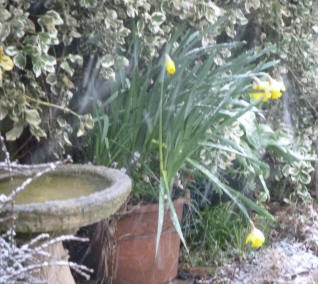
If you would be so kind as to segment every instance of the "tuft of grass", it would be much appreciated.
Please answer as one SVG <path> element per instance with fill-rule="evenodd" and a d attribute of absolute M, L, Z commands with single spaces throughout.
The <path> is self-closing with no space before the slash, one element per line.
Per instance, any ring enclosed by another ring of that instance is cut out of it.
<path fill-rule="evenodd" d="M 192 224 L 188 228 L 185 233 L 188 245 L 189 245 L 192 264 L 205 266 L 212 265 L 221 265 L 228 260 L 232 259 L 242 260 L 245 256 L 245 239 L 249 231 L 248 222 L 242 213 L 237 210 L 232 202 L 226 202 L 213 206 L 208 206 L 201 211 L 197 212 Z"/>

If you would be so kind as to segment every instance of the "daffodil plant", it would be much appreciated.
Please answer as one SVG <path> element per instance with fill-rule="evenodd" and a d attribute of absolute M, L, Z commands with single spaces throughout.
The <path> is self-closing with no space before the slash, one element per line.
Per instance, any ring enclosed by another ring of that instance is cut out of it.
<path fill-rule="evenodd" d="M 185 243 L 179 222 L 173 204 L 173 200 L 178 190 L 175 185 L 179 175 L 185 168 L 190 167 L 202 173 L 214 183 L 219 189 L 227 194 L 246 213 L 245 206 L 251 206 L 256 212 L 266 215 L 266 212 L 239 192 L 222 183 L 214 173 L 204 167 L 196 160 L 198 151 L 206 138 L 208 129 L 212 131 L 215 135 L 242 115 L 250 110 L 252 106 L 248 104 L 238 113 L 231 117 L 225 116 L 226 111 L 230 110 L 237 99 L 249 91 L 251 75 L 257 77 L 272 64 L 259 62 L 254 64 L 255 60 L 259 60 L 266 51 L 256 54 L 251 51 L 230 59 L 224 66 L 219 66 L 214 63 L 215 54 L 224 49 L 228 50 L 239 47 L 240 43 L 213 44 L 199 48 L 203 36 L 200 32 L 187 30 L 182 26 L 174 34 L 159 60 L 145 64 L 141 60 L 140 40 L 135 34 L 132 54 L 134 65 L 131 78 L 122 77 L 120 84 L 114 88 L 110 97 L 104 102 L 98 102 L 95 106 L 95 132 L 92 136 L 92 159 L 101 164 L 126 168 L 129 175 L 133 177 L 135 186 L 133 195 L 138 191 L 138 198 L 149 201 L 148 195 L 155 193 L 156 198 L 152 200 L 159 203 L 157 238 L 157 249 L 163 225 L 165 206 L 169 207 L 171 219 L 183 243 Z M 135 162 L 134 156 L 137 151 L 141 157 Z M 141 172 L 140 177 L 135 172 Z"/>
<path fill-rule="evenodd" d="M 159 215 L 157 237 L 157 248 L 158 250 L 160 236 L 162 228 L 163 221 L 164 203 L 167 202 L 170 209 L 171 217 L 176 229 L 179 234 L 182 241 L 186 247 L 180 225 L 172 203 L 171 192 L 177 172 L 183 167 L 183 163 L 187 162 L 201 171 L 202 167 L 191 159 L 191 155 L 195 149 L 197 149 L 199 145 L 199 141 L 204 137 L 201 132 L 202 137 L 195 134 L 197 129 L 193 130 L 193 137 L 187 137 L 184 128 L 190 128 L 194 125 L 188 125 L 184 121 L 181 128 L 177 127 L 173 128 L 176 132 L 175 140 L 169 141 L 169 138 L 163 139 L 169 136 L 169 133 L 164 135 L 167 128 L 163 128 L 164 120 L 164 102 L 167 101 L 167 95 L 165 92 L 165 80 L 169 81 L 169 78 L 173 83 L 173 79 L 166 77 L 164 72 L 162 70 L 160 80 L 161 85 L 160 92 L 159 115 L 159 144 L 160 180 L 159 209 L 160 214 Z M 161 67 L 170 75 L 181 76 L 176 70 L 175 64 L 170 55 L 166 52 L 164 64 L 165 68 Z M 272 98 L 279 96 L 278 92 L 280 92 L 282 86 L 272 79 L 269 84 L 269 90 Z M 260 231 L 255 228 L 253 232 L 256 234 L 256 238 L 254 239 L 253 246 L 259 244 Z M 195 109 L 189 106 L 189 103 L 196 103 L 195 99 L 190 97 L 191 99 L 184 102 L 186 107 L 190 107 L 191 111 L 195 113 Z M 182 141 L 180 148 L 175 149 L 168 146 L 170 145 L 174 145 L 179 142 L 178 139 L 185 139 L 188 141 Z M 238 196 L 235 196 L 231 189 L 223 187 L 226 193 L 227 191 L 238 203 Z M 247 212 L 242 204 L 239 204 L 239 206 L 250 221 L 253 224 Z M 213 176 L 212 180 L 215 180 L 216 184 L 221 184 L 221 182 Z M 174 124 L 175 117 L 170 115 L 171 119 L 170 123 Z M 183 152 L 186 147 L 188 142 L 190 146 L 187 152 Z M 210 124 L 203 124 L 206 131 Z M 210 114 L 202 112 L 201 115 L 205 114 L 208 118 Z M 188 118 L 191 119 L 192 114 L 188 113 Z M 186 70 L 181 68 L 181 72 Z M 182 115 L 186 114 L 181 111 Z"/>

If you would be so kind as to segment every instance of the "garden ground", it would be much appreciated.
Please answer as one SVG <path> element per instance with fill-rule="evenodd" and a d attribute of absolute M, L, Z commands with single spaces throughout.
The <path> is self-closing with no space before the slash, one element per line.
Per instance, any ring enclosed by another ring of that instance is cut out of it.
<path fill-rule="evenodd" d="M 192 274 L 194 279 L 182 280 L 175 280 L 172 284 L 196 284 L 200 283 L 204 284 L 213 283 L 294 283 L 311 284 L 318 283 L 318 204 L 310 205 L 286 206 L 275 212 L 277 220 L 278 228 L 272 229 L 268 238 L 272 242 L 268 246 L 254 253 L 241 262 L 232 262 L 215 269 L 211 268 L 197 267 L 189 269 L 186 275 Z"/>

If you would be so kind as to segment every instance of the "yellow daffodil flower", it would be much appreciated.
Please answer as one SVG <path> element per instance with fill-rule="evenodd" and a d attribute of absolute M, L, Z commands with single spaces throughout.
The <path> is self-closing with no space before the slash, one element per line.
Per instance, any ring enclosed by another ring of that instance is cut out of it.
<path fill-rule="evenodd" d="M 175 64 L 174 62 L 168 54 L 166 54 L 165 59 L 165 61 L 166 69 L 169 74 L 174 74 L 176 70 Z"/>
<path fill-rule="evenodd" d="M 272 95 L 272 99 L 277 99 L 281 97 L 283 92 L 286 90 L 284 85 L 283 82 L 272 79 L 269 81 L 270 87 L 270 88 Z"/>
<path fill-rule="evenodd" d="M 281 97 L 283 92 L 286 90 L 284 85 L 282 81 L 278 81 L 273 79 L 269 76 L 268 75 L 269 79 L 268 81 L 260 81 L 259 79 L 255 78 L 254 77 L 255 82 L 253 85 L 253 90 L 258 91 L 250 93 L 250 96 L 257 100 L 261 99 L 265 102 L 266 102 L 270 99 L 277 99 Z"/>
<path fill-rule="evenodd" d="M 3 54 L 3 47 L 0 47 L 0 65 L 5 71 L 9 71 L 12 70 L 14 65 L 13 62 L 10 57 Z"/>
<path fill-rule="evenodd" d="M 258 91 L 250 93 L 250 96 L 254 98 L 256 100 L 262 99 L 265 103 L 266 102 L 271 98 L 270 86 L 269 82 L 265 81 L 260 81 L 254 84 L 253 85 L 253 90 Z"/>
<path fill-rule="evenodd" d="M 251 247 L 255 248 L 260 247 L 262 246 L 265 240 L 265 238 L 263 232 L 258 229 L 253 225 L 252 224 L 252 229 L 251 231 L 247 237 L 245 243 L 247 246 L 250 242 L 251 243 Z"/>

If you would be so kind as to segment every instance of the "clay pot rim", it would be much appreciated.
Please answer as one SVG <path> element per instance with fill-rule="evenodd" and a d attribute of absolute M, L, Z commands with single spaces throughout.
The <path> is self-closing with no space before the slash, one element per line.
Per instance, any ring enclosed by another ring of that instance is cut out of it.
<path fill-rule="evenodd" d="M 135 205 L 130 208 L 128 214 L 141 213 L 157 212 L 158 210 L 158 203 L 153 203 L 151 204 L 147 204 Z M 188 203 L 188 199 L 184 197 L 180 197 L 174 200 L 173 201 L 174 206 L 183 205 L 187 203 Z M 167 210 L 169 209 L 168 204 L 167 202 L 165 205 L 165 210 Z"/>

